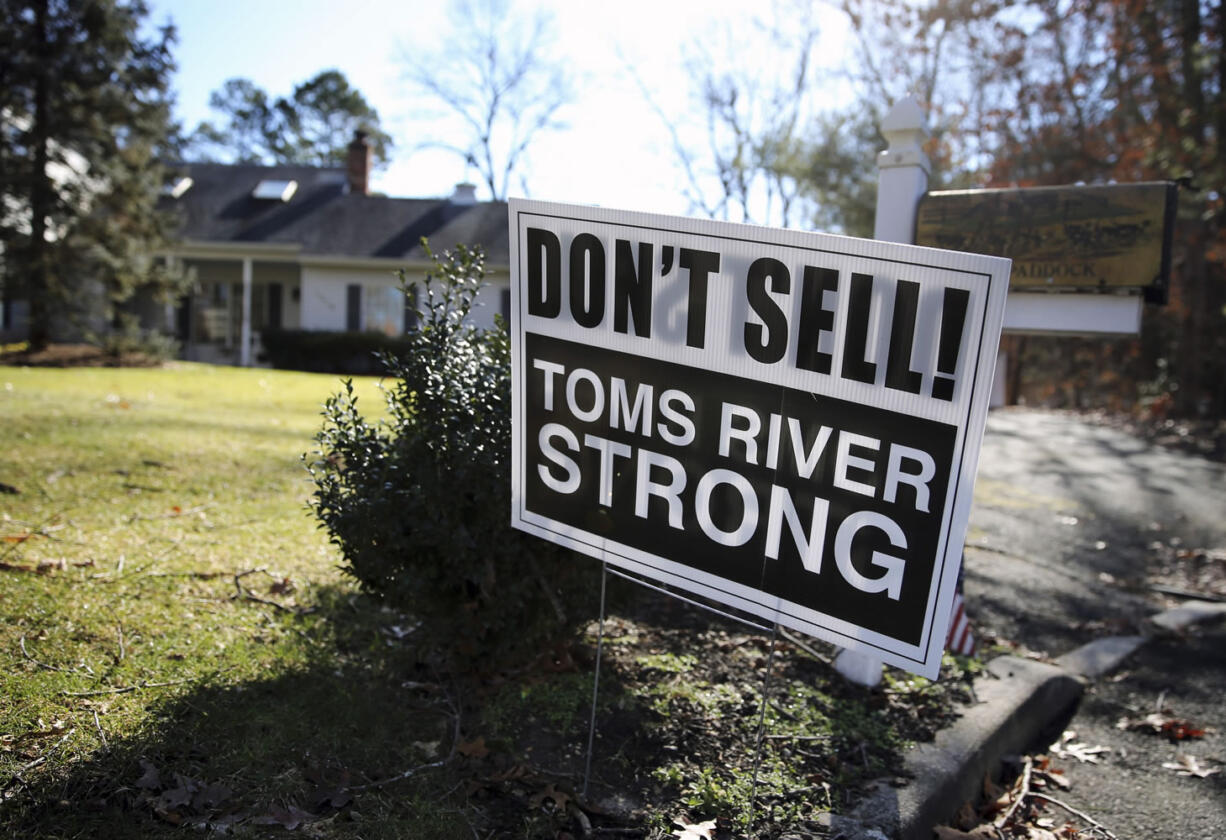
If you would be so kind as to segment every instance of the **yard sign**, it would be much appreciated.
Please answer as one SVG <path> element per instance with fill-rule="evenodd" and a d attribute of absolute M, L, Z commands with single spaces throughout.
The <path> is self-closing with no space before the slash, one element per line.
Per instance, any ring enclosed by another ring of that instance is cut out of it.
<path fill-rule="evenodd" d="M 514 526 L 636 573 L 933 678 L 937 674 L 969 511 L 1009 275 L 1009 260 L 837 236 L 513 199 L 509 208 L 511 242 Z"/>

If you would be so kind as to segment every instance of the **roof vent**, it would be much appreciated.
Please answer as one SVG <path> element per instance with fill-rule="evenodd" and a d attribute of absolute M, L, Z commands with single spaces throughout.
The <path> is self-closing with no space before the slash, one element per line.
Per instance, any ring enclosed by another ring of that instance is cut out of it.
<path fill-rule="evenodd" d="M 454 192 L 449 200 L 452 204 L 464 206 L 469 206 L 477 204 L 476 193 L 476 185 L 468 182 L 462 182 L 456 184 Z"/>
<path fill-rule="evenodd" d="M 183 176 L 168 181 L 164 183 L 161 189 L 161 195 L 178 199 L 190 189 L 194 182 L 191 177 Z"/>
<path fill-rule="evenodd" d="M 296 180 L 286 180 L 266 179 L 260 181 L 251 194 L 254 199 L 288 202 L 295 193 L 298 185 Z"/>

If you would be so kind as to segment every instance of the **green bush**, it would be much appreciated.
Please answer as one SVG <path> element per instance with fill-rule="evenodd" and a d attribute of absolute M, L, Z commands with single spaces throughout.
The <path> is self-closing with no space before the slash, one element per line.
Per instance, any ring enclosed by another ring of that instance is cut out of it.
<path fill-rule="evenodd" d="M 381 356 L 394 382 L 386 390 L 389 419 L 373 424 L 361 415 L 351 383 L 325 403 L 325 421 L 308 464 L 316 486 L 311 506 L 344 556 L 343 569 L 365 586 L 423 621 L 417 633 L 467 665 L 490 666 L 535 650 L 547 639 L 569 629 L 572 621 L 591 619 L 596 605 L 590 595 L 598 578 L 594 565 L 550 544 L 510 528 L 510 446 L 511 442 L 509 338 L 504 324 L 483 332 L 465 322 L 484 275 L 482 252 L 462 248 L 435 258 L 436 274 L 426 277 L 423 290 L 405 288 L 424 303 L 420 329 L 406 337 L 405 352 Z"/>
<path fill-rule="evenodd" d="M 376 331 L 341 332 L 306 330 L 266 329 L 261 334 L 264 358 L 275 368 L 315 372 L 349 374 L 374 374 L 384 372 L 378 357 L 382 354 L 396 354 L 407 352 L 411 342 L 404 336 L 389 336 Z"/>
<path fill-rule="evenodd" d="M 180 349 L 179 344 L 174 338 L 156 329 L 143 328 L 138 317 L 130 313 L 120 313 L 110 330 L 101 335 L 92 334 L 86 335 L 91 343 L 97 345 L 103 352 L 117 360 L 127 357 L 144 356 L 150 363 L 167 361 L 176 357 Z"/>

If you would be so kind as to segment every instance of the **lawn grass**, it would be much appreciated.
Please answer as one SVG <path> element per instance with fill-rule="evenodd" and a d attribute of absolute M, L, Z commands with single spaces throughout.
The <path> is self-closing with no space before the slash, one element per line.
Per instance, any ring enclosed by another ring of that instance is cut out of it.
<path fill-rule="evenodd" d="M 399 683 L 422 679 L 397 635 L 408 621 L 367 601 L 337 570 L 338 556 L 305 507 L 312 488 L 300 457 L 311 448 L 323 400 L 339 386 L 336 377 L 182 364 L 160 369 L 0 369 L 0 482 L 19 492 L 0 495 L 0 830 L 42 836 L 78 836 L 104 824 L 114 837 L 117 811 L 133 836 L 153 836 L 180 823 L 291 823 L 306 798 L 341 781 L 352 786 L 423 763 L 431 755 L 411 744 L 444 741 L 447 714 Z M 316 834 L 379 836 L 349 808 L 342 826 L 311 818 Z M 435 813 L 422 833 L 448 836 L 463 822 Z M 358 381 L 360 396 L 377 415 L 383 403 L 375 379 Z M 375 795 L 364 810 L 381 818 L 406 806 Z M 390 836 L 414 828 L 399 821 Z"/>
<path fill-rule="evenodd" d="M 812 650 L 780 641 L 770 679 L 769 639 L 637 587 L 620 594 L 623 611 L 607 620 L 591 796 L 581 799 L 596 623 L 531 664 L 475 678 L 438 671 L 430 652 L 414 648 L 413 620 L 366 597 L 338 570 L 340 556 L 305 507 L 313 487 L 301 461 L 321 423 L 321 403 L 340 386 L 332 376 L 177 364 L 163 369 L 49 369 L 0 367 L 0 695 L 0 836 L 52 838 L 181 836 L 186 826 L 242 836 L 273 836 L 290 829 L 317 838 L 551 838 L 581 829 L 576 802 L 607 827 L 656 840 L 673 835 L 673 820 L 720 817 L 725 831 L 740 826 L 751 790 L 759 797 L 754 836 L 771 837 L 810 825 L 823 810 L 849 806 L 864 780 L 896 774 L 906 743 L 948 722 L 966 664 L 950 660 L 941 686 L 889 672 L 883 691 L 846 685 Z M 366 412 L 378 417 L 384 408 L 376 379 L 355 383 Z M 758 759 L 761 689 L 769 683 L 764 747 Z"/>

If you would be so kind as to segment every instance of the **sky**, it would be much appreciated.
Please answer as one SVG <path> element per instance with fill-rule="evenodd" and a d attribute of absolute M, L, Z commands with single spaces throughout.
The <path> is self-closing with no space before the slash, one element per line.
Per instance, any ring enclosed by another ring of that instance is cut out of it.
<path fill-rule="evenodd" d="M 736 61 L 771 69 L 772 49 L 754 39 L 754 14 L 744 0 L 621 0 L 615 3 L 543 0 L 512 0 L 512 10 L 529 13 L 540 5 L 553 13 L 557 31 L 556 52 L 571 64 L 578 92 L 576 101 L 558 113 L 565 129 L 538 135 L 522 173 L 528 190 L 513 188 L 510 193 L 545 200 L 684 215 L 692 213 L 667 125 L 643 94 L 635 75 L 647 86 L 656 105 L 700 144 L 704 134 L 683 60 L 697 45 L 732 42 Z M 172 22 L 177 28 L 176 116 L 188 132 L 210 116 L 208 96 L 230 77 L 247 77 L 274 97 L 291 93 L 294 86 L 325 69 L 338 68 L 377 111 L 396 144 L 392 163 L 372 177 L 372 189 L 394 196 L 427 197 L 450 195 L 458 181 L 481 181 L 457 154 L 417 146 L 445 124 L 407 80 L 405 55 L 436 48 L 447 24 L 444 3 L 398 0 L 150 0 L 149 26 Z M 832 11 L 822 21 L 822 41 L 816 53 L 832 67 L 845 55 L 844 24 Z M 490 197 L 483 187 L 477 196 Z"/>

